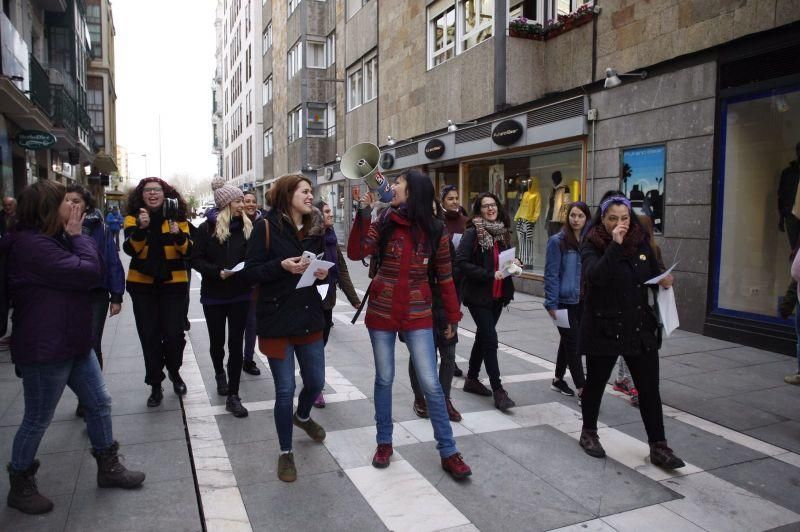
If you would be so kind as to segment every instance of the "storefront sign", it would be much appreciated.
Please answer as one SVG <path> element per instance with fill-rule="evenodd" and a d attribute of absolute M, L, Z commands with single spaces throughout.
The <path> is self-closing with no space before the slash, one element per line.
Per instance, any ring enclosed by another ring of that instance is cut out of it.
<path fill-rule="evenodd" d="M 438 159 L 444 154 L 445 150 L 445 145 L 441 140 L 437 139 L 433 139 L 426 144 L 424 150 L 426 156 L 430 159 Z"/>
<path fill-rule="evenodd" d="M 334 173 L 333 168 L 331 167 L 326 167 L 325 170 L 325 177 L 328 181 L 332 180 Z"/>
<path fill-rule="evenodd" d="M 15 139 L 18 145 L 29 150 L 39 150 L 48 148 L 56 143 L 56 139 L 54 135 L 46 132 L 35 130 L 23 130 L 16 135 Z"/>
<path fill-rule="evenodd" d="M 381 157 L 380 163 L 380 167 L 385 170 L 391 169 L 394 165 L 395 159 L 392 154 L 388 152 L 384 152 Z"/>
<path fill-rule="evenodd" d="M 503 146 L 509 146 L 515 143 L 522 137 L 523 131 L 523 126 L 514 120 L 506 120 L 497 125 L 492 132 L 492 138 L 495 144 Z"/>

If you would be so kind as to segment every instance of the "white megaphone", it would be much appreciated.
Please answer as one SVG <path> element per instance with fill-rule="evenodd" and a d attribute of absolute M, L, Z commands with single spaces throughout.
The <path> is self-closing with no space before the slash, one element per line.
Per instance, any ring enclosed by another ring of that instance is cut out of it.
<path fill-rule="evenodd" d="M 388 203 L 393 199 L 389 182 L 382 173 L 379 165 L 380 155 L 380 150 L 377 145 L 367 142 L 357 144 L 345 152 L 340 163 L 341 172 L 347 179 L 356 180 L 364 180 L 369 189 L 377 194 L 381 202 Z"/>

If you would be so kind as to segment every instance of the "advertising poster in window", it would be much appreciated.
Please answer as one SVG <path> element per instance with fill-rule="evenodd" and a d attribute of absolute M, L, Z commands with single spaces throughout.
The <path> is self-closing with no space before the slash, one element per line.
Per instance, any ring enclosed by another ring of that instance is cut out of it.
<path fill-rule="evenodd" d="M 622 155 L 621 182 L 622 191 L 630 198 L 633 210 L 638 215 L 644 215 L 650 217 L 656 234 L 663 234 L 664 228 L 664 203 L 666 156 L 666 147 L 662 145 L 624 149 Z"/>

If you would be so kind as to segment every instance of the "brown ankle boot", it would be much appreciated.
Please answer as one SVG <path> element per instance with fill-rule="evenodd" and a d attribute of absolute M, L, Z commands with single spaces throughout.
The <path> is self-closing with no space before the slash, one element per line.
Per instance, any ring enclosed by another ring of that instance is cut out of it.
<path fill-rule="evenodd" d="M 446 405 L 449 418 L 451 422 L 461 422 L 462 418 L 461 414 L 455 409 L 450 398 L 446 398 Z"/>
<path fill-rule="evenodd" d="M 8 506 L 27 514 L 42 514 L 51 511 L 53 507 L 53 502 L 39 493 L 36 481 L 35 476 L 40 464 L 38 460 L 34 460 L 32 464 L 27 470 L 21 471 L 14 471 L 9 464 L 7 468 L 9 476 L 10 489 L 7 498 L 7 502 Z"/>
<path fill-rule="evenodd" d="M 669 470 L 678 469 L 685 466 L 685 462 L 675 455 L 672 449 L 668 446 L 666 441 L 650 442 L 650 460 L 653 465 Z"/>
<path fill-rule="evenodd" d="M 584 428 L 581 433 L 579 441 L 580 445 L 588 455 L 597 458 L 602 458 L 606 456 L 606 454 L 600 442 L 597 430 L 593 430 Z"/>
<path fill-rule="evenodd" d="M 490 397 L 493 395 L 491 391 L 476 378 L 466 377 L 463 389 L 465 392 Z"/>
<path fill-rule="evenodd" d="M 416 415 L 421 418 L 428 418 L 429 416 L 428 410 L 426 402 L 424 397 L 415 397 L 413 405 L 413 410 Z"/>

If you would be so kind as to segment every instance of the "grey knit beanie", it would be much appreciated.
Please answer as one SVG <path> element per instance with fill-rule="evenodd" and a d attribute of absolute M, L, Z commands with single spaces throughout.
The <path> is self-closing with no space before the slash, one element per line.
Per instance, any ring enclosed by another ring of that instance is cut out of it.
<path fill-rule="evenodd" d="M 242 199 L 244 194 L 241 189 L 225 183 L 224 177 L 217 177 L 212 180 L 211 187 L 213 191 L 215 203 L 218 209 L 223 209 L 233 201 L 237 199 Z"/>

